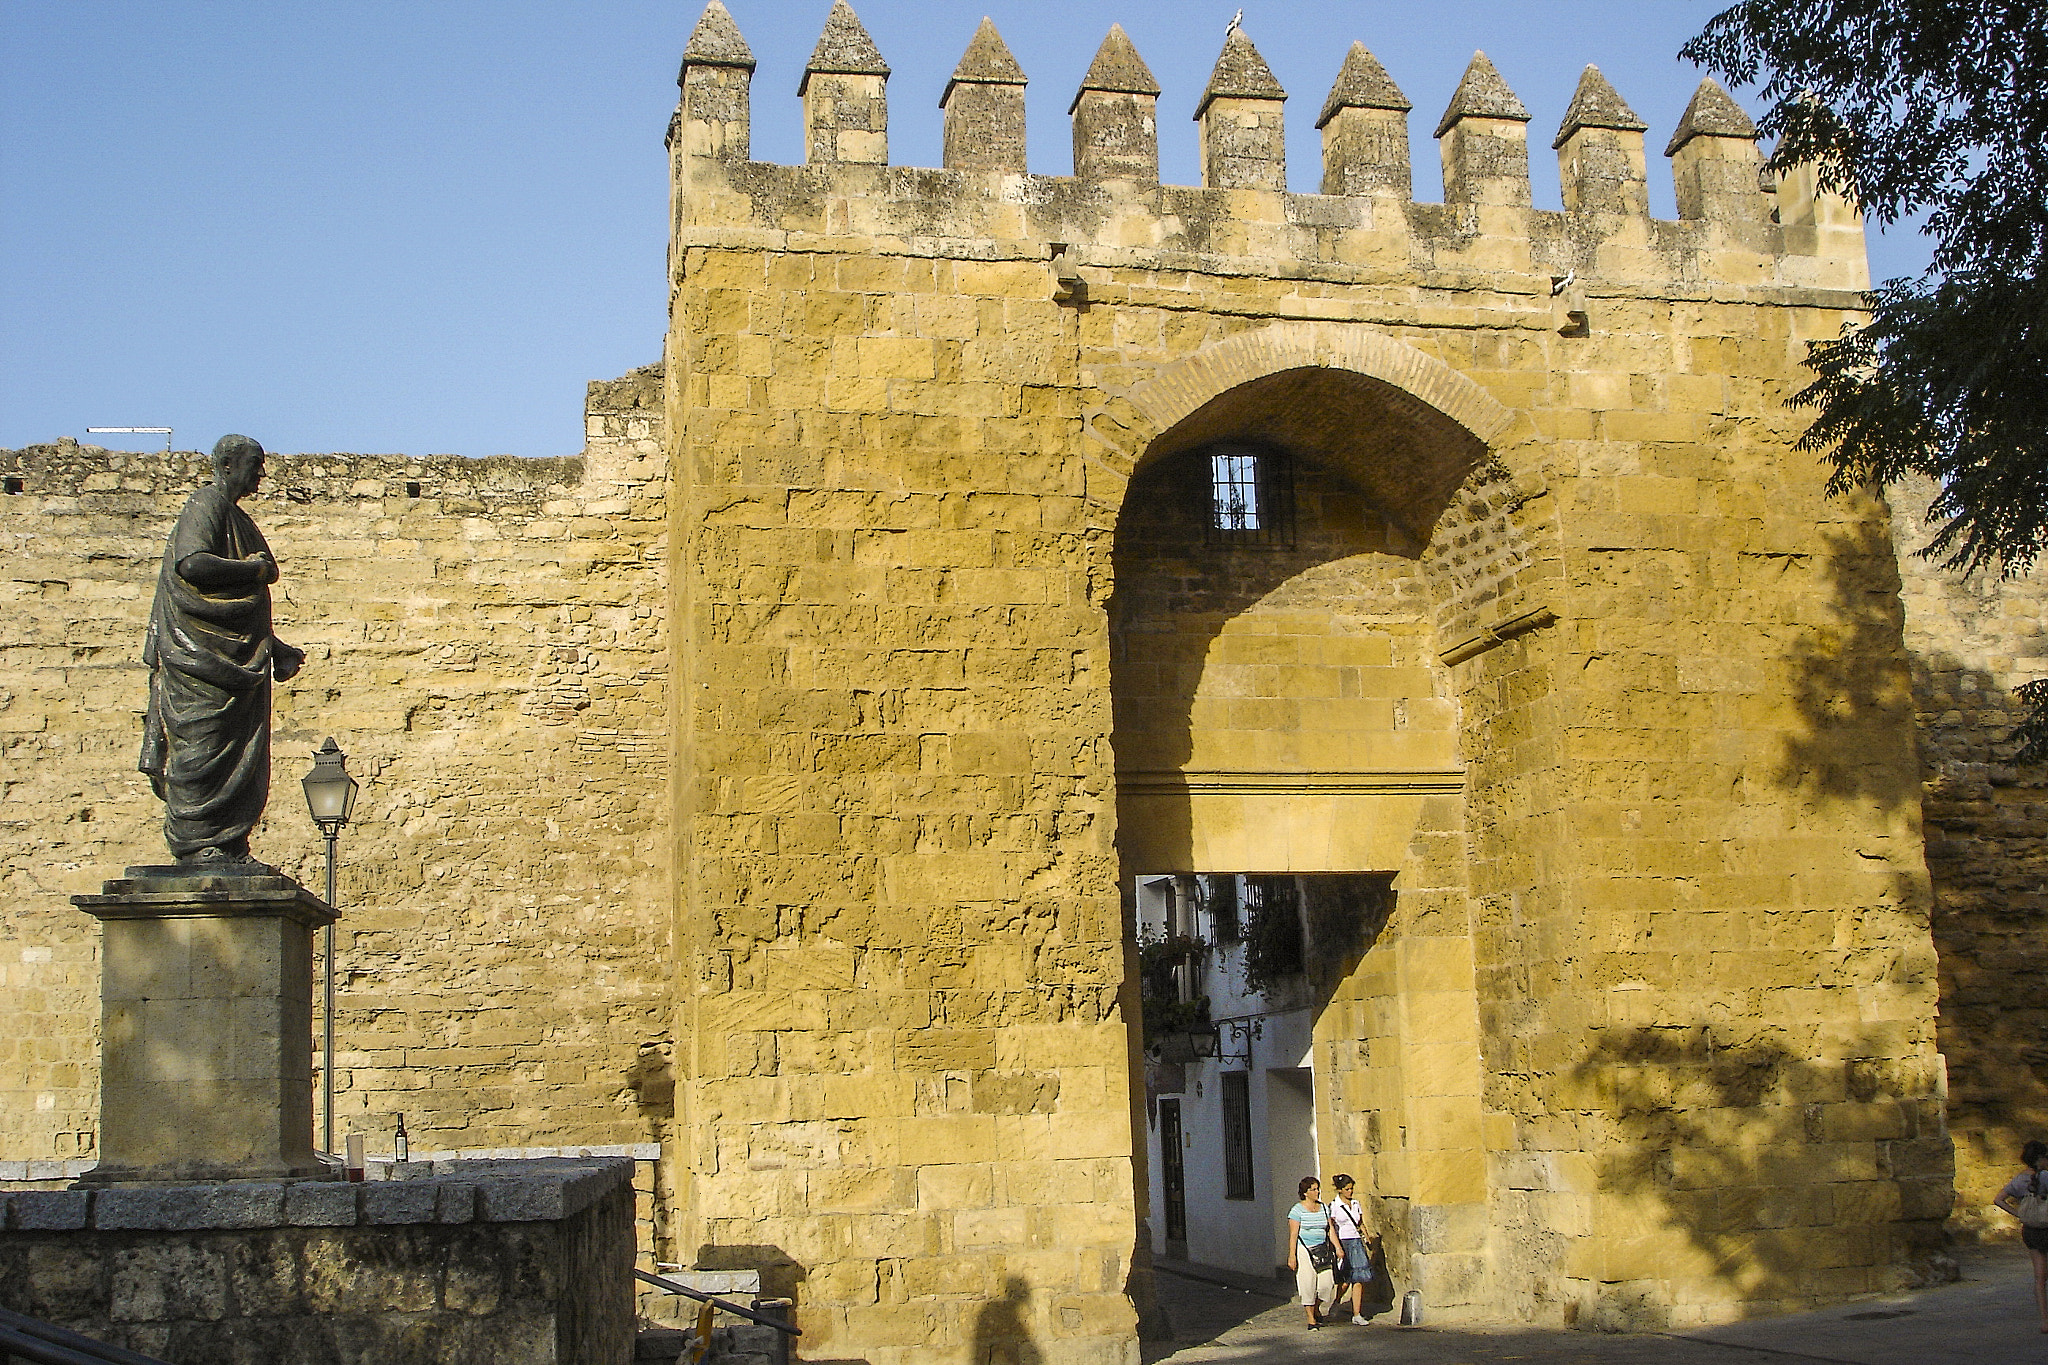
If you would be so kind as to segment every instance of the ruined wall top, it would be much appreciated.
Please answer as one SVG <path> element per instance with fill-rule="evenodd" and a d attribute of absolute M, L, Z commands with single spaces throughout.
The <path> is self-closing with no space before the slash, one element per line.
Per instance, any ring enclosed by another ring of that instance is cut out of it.
<path fill-rule="evenodd" d="M 1484 53 L 1476 53 L 1436 126 L 1445 188 L 1441 204 L 1415 200 L 1405 95 L 1364 44 L 1352 42 L 1314 125 L 1323 140 L 1320 194 L 1290 193 L 1287 183 L 1284 106 L 1288 96 L 1245 30 L 1232 23 L 1206 88 L 1188 93 L 1201 138 L 1202 185 L 1176 187 L 1159 182 L 1159 83 L 1122 27 L 1112 24 L 1070 104 L 1073 176 L 1032 175 L 1025 164 L 1025 75 L 991 22 L 983 19 L 942 97 L 944 169 L 890 167 L 887 150 L 889 66 L 847 0 L 836 0 L 802 79 L 806 160 L 802 167 L 772 166 L 749 159 L 752 52 L 721 0 L 710 1 L 682 53 L 680 103 L 670 129 L 680 240 L 723 241 L 732 231 L 813 233 L 827 226 L 819 197 L 890 205 L 873 215 L 839 212 L 829 234 L 955 244 L 1041 240 L 1038 255 L 1062 245 L 1072 266 L 1133 264 L 1132 251 L 1337 267 L 1391 250 L 1444 262 L 1483 236 L 1495 244 L 1484 269 L 1568 277 L 1587 284 L 1860 290 L 1869 282 L 1860 219 L 1845 201 L 1820 191 L 1811 175 L 1768 175 L 1754 124 L 1711 78 L 1702 80 L 1667 146 L 1679 218 L 1650 217 L 1643 121 L 1596 67 L 1587 67 L 1551 145 L 1559 157 L 1564 211 L 1536 209 L 1530 203 L 1526 108 Z M 1500 253 L 1502 239 L 1526 241 L 1527 254 Z"/>

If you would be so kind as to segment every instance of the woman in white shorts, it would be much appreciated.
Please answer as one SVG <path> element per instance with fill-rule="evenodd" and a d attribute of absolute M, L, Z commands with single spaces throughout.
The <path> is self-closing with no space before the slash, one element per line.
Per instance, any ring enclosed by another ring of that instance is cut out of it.
<path fill-rule="evenodd" d="M 1312 1248 L 1328 1246 L 1332 1257 L 1336 1248 L 1329 1241 L 1329 1213 L 1320 1200 L 1320 1182 L 1315 1176 L 1306 1176 L 1298 1183 L 1298 1203 L 1289 1212 L 1290 1246 L 1287 1265 L 1296 1275 L 1297 1285 L 1311 1331 L 1321 1327 L 1320 1309 L 1323 1302 L 1335 1306 L 1334 1259 L 1329 1268 L 1317 1269 Z"/>

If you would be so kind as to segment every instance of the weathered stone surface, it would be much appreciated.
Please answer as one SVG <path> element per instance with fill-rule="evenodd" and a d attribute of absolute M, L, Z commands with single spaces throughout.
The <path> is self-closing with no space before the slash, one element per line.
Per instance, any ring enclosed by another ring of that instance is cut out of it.
<path fill-rule="evenodd" d="M 1412 109 L 1412 105 L 1372 53 L 1360 42 L 1354 41 L 1348 51 L 1342 67 L 1319 115 L 1316 127 L 1320 130 L 1344 108 L 1395 110 L 1405 113 Z"/>
<path fill-rule="evenodd" d="M 4 1226 L 25 1231 L 61 1231 L 82 1228 L 87 1224 L 90 1196 L 86 1191 L 20 1191 L 9 1196 L 9 1207 Z"/>
<path fill-rule="evenodd" d="M 182 869 L 130 868 L 95 895 L 73 896 L 73 904 L 102 921 L 100 1163 L 82 1178 L 95 1184 L 116 1180 L 246 1180 L 323 1174 L 312 1145 L 311 1075 L 305 1041 L 312 1027 L 312 929 L 334 922 L 334 912 L 291 879 L 280 876 L 186 876 Z"/>
<path fill-rule="evenodd" d="M 360 1220 L 356 1193 L 358 1186 L 344 1182 L 323 1182 L 296 1182 L 285 1187 L 284 1223 L 295 1226 L 352 1226 Z"/>
<path fill-rule="evenodd" d="M 1156 79 L 1120 24 L 1113 23 L 1082 79 L 1079 90 L 1138 94 L 1156 96 L 1162 93 Z"/>
<path fill-rule="evenodd" d="M 950 169 L 1023 173 L 1026 168 L 1026 139 L 1024 93 L 1027 79 L 990 19 L 984 17 L 940 99 L 944 115 L 944 165 Z"/>
<path fill-rule="evenodd" d="M 833 0 L 825 25 L 806 68 L 806 77 L 823 73 L 859 74 L 887 76 L 890 70 L 867 32 L 846 0 Z"/>
<path fill-rule="evenodd" d="M 363 1185 L 360 1197 L 361 1221 L 368 1224 L 408 1224 L 432 1222 L 436 1220 L 440 1191 L 432 1181 L 393 1181 Z"/>
<path fill-rule="evenodd" d="M 1710 75 L 1702 79 L 1687 106 L 1665 150 L 1666 157 L 1673 156 L 1695 137 L 1712 137 L 1738 139 L 1754 142 L 1760 135 L 1752 120 Z"/>
<path fill-rule="evenodd" d="M 1933 935 L 1940 955 L 1941 1031 L 1951 1128 L 1955 1133 L 1955 1224 L 1970 1234 L 2010 1235 L 2010 1221 L 1988 1204 L 2015 1170 L 2021 1145 L 2048 1129 L 2048 1009 L 2031 986 L 2047 958 L 2037 928 L 2048 907 L 2048 770 L 2013 764 L 2011 730 L 2022 712 L 2013 688 L 2048 672 L 2048 581 L 2038 572 L 2005 579 L 1984 575 L 1963 578 L 1923 555 L 1938 525 L 1927 522 L 1934 489 L 1921 482 L 1892 490 L 1892 538 L 1897 550 L 1920 745 L 1928 862 L 1934 889 Z"/>
<path fill-rule="evenodd" d="M 1575 214 L 1604 213 L 1648 216 L 1647 174 L 1642 134 L 1646 127 L 1594 66 L 1587 66 L 1552 147 L 1559 152 L 1560 175 L 1566 212 Z"/>
<path fill-rule="evenodd" d="M 66 1191 L 94 1207 L 89 1226 L 13 1227 L 0 1232 L 0 1303 L 114 1342 L 174 1359 L 375 1361 L 411 1365 L 473 1365 L 479 1361 L 555 1361 L 615 1365 L 631 1358 L 633 1325 L 633 1206 L 629 1162 L 533 1162 L 525 1183 L 556 1189 L 577 1184 L 574 1212 L 552 1219 L 445 1226 L 417 1218 L 422 1205 L 431 1221 L 437 1191 L 469 1187 L 452 1178 L 337 1187 L 363 1199 L 362 1216 L 333 1226 L 283 1225 L 279 1186 Z M 9 1202 L 50 1197 L 18 1191 Z M 519 1183 L 503 1162 L 505 1184 Z"/>
<path fill-rule="evenodd" d="M 100 1190 L 93 1199 L 92 1226 L 103 1229 L 168 1230 L 275 1227 L 284 1222 L 284 1185 L 253 1183 L 160 1187 L 122 1187 Z"/>
<path fill-rule="evenodd" d="M 756 62 L 737 25 L 721 0 L 710 0 L 685 46 L 682 65 L 685 72 L 693 65 L 738 67 L 750 71 L 755 70 Z M 679 85 L 684 82 L 679 74 Z"/>
<path fill-rule="evenodd" d="M 1585 129 L 1600 128 L 1642 133 L 1648 126 L 1639 118 L 1594 64 L 1589 64 L 1584 70 L 1552 145 L 1554 149 L 1562 146 L 1573 134 Z"/>
<path fill-rule="evenodd" d="M 1242 98 L 1280 101 L 1286 99 L 1286 92 L 1242 28 L 1232 27 L 1227 33 L 1224 45 L 1194 114 L 1195 119 L 1200 120 L 1212 101 L 1219 98 Z"/>
<path fill-rule="evenodd" d="M 948 95 L 952 85 L 964 82 L 1009 85 L 1025 85 L 1028 79 L 990 18 L 984 16 L 977 27 L 968 47 L 949 80 Z"/>
<path fill-rule="evenodd" d="M 1526 123 L 1530 117 L 1527 110 L 1483 51 L 1476 50 L 1433 134 L 1441 139 L 1460 119 L 1473 118 L 1508 120 Z"/>

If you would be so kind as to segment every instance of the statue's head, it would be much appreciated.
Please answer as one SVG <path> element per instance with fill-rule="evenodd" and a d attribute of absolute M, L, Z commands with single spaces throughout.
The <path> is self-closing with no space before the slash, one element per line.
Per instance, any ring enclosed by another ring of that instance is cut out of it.
<path fill-rule="evenodd" d="M 237 501 L 255 491 L 261 479 L 265 454 L 260 444 L 247 436 L 231 434 L 221 437 L 213 449 L 211 457 L 217 483 Z"/>

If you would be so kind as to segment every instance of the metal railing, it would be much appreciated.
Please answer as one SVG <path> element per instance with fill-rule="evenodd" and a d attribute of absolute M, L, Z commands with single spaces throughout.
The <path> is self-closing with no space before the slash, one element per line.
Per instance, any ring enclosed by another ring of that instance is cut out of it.
<path fill-rule="evenodd" d="M 722 1310 L 757 1324 L 771 1327 L 791 1338 L 802 1335 L 801 1330 L 792 1325 L 730 1301 L 661 1276 L 635 1269 L 633 1273 L 637 1279 L 670 1292 L 715 1305 Z"/>
<path fill-rule="evenodd" d="M 114 1346 L 8 1309 L 0 1308 L 0 1365 L 16 1360 L 32 1362 L 36 1365 L 168 1365 L 164 1361 L 121 1347 Z"/>

